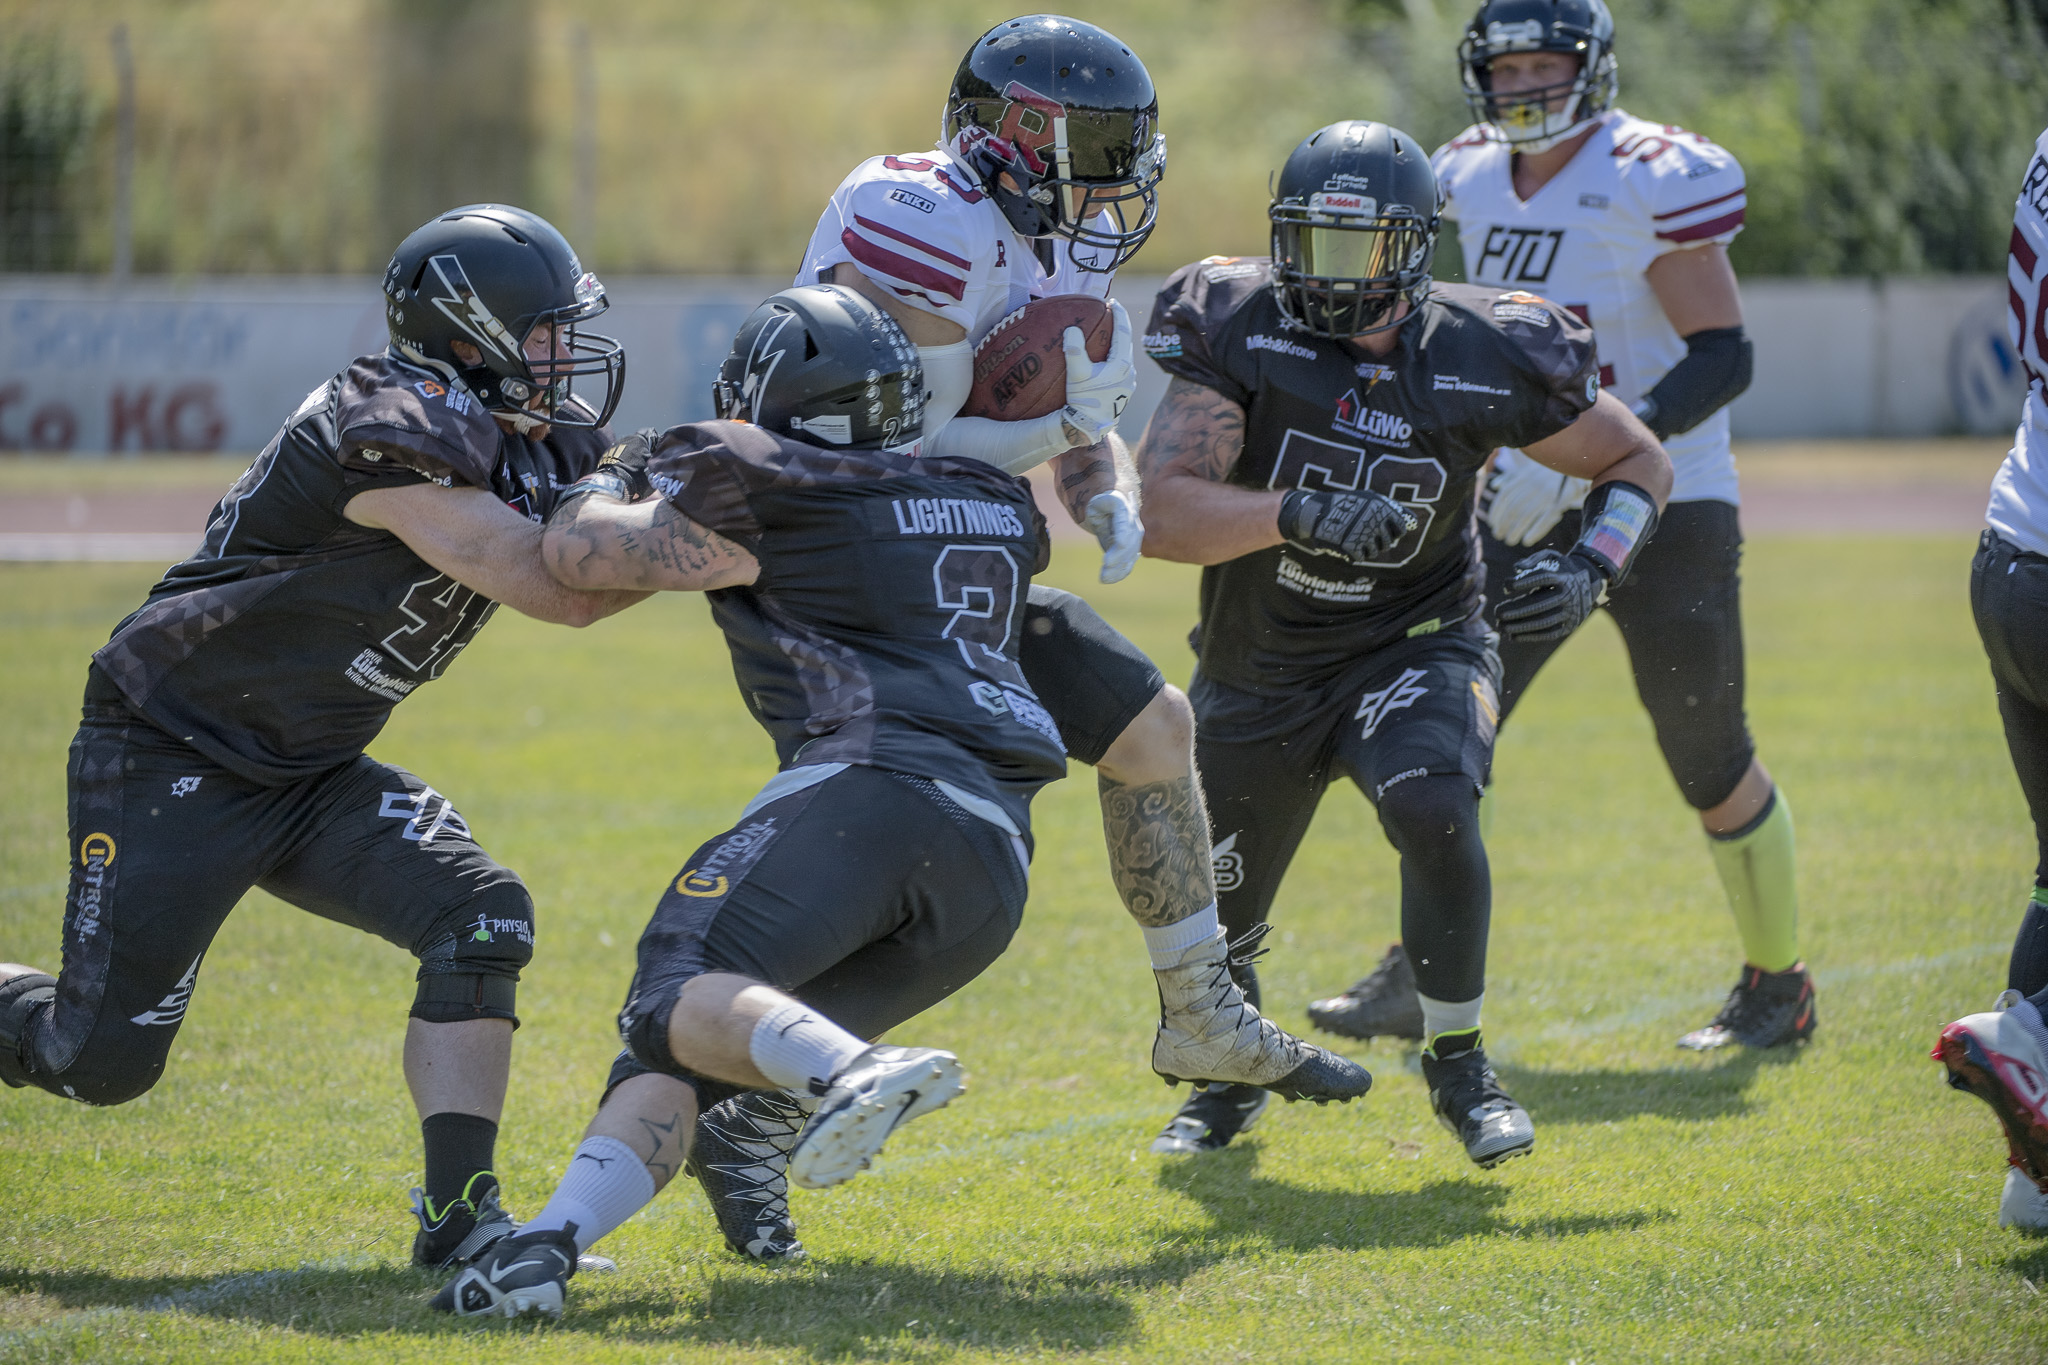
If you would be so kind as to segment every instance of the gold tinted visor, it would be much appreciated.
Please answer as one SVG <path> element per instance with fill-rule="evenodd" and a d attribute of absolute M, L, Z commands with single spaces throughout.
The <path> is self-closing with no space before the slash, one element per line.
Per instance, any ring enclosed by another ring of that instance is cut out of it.
<path fill-rule="evenodd" d="M 1306 226 L 1300 229 L 1301 269 L 1303 274 L 1314 277 L 1363 280 L 1384 278 L 1396 274 L 1403 264 L 1395 255 L 1404 234 L 1374 230 L 1355 230 Z"/>

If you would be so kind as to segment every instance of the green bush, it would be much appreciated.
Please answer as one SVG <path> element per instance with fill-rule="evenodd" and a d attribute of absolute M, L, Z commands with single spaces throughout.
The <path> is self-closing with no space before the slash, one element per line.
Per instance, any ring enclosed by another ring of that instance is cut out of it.
<path fill-rule="evenodd" d="M 0 271 L 47 271 L 73 268 L 78 244 L 76 178 L 86 163 L 84 153 L 90 130 L 87 96 L 76 61 L 52 34 L 0 31 Z"/>

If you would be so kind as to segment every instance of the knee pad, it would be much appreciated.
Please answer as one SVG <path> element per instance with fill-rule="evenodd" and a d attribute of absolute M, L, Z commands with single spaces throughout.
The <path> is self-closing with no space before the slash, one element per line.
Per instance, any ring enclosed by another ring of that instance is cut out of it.
<path fill-rule="evenodd" d="M 725 1099 L 744 1092 L 744 1087 L 700 1077 L 690 1073 L 663 1071 L 645 1065 L 629 1050 L 622 1050 L 615 1059 L 608 1076 L 600 1105 L 608 1101 L 612 1093 L 620 1084 L 637 1076 L 652 1074 L 668 1075 L 692 1087 L 696 1095 L 699 1116 Z"/>
<path fill-rule="evenodd" d="M 492 887 L 463 906 L 461 919 L 419 951 L 416 997 L 410 1015 L 427 1022 L 446 1023 L 501 1017 L 518 1026 L 515 1004 L 519 972 L 531 960 L 533 940 L 533 906 L 524 886 L 509 881 Z"/>
<path fill-rule="evenodd" d="M 56 979 L 44 973 L 28 973 L 11 979 L 0 987 L 0 1081 L 13 1088 L 21 1088 L 31 1083 L 31 1073 L 23 1045 L 34 1017 L 54 1002 Z"/>
<path fill-rule="evenodd" d="M 1479 796 L 1471 780 L 1459 774 L 1439 774 L 1406 779 L 1382 790 L 1378 804 L 1378 818 L 1395 848 L 1404 855 L 1428 857 L 1434 852 L 1455 848 L 1478 835 Z"/>

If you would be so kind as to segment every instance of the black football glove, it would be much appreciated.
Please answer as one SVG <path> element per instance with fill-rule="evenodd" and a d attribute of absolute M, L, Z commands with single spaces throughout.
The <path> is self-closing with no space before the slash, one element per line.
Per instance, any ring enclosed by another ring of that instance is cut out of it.
<path fill-rule="evenodd" d="M 1356 493 L 1340 491 L 1294 489 L 1285 494 L 1278 516 L 1278 528 L 1287 542 L 1309 553 L 1339 556 L 1360 567 L 1378 561 L 1404 536 L 1415 529 L 1418 522 L 1404 506 L 1377 492 Z"/>
<path fill-rule="evenodd" d="M 1565 553 L 1547 549 L 1517 561 L 1495 617 L 1501 631 L 1509 639 L 1530 642 L 1564 639 L 1579 627 L 1600 602 L 1610 579 L 1604 568 L 1590 556 L 1577 550 Z"/>
<path fill-rule="evenodd" d="M 660 433 L 650 428 L 635 432 L 605 451 L 599 461 L 596 473 L 615 475 L 623 481 L 628 501 L 638 501 L 654 491 L 646 470 Z"/>

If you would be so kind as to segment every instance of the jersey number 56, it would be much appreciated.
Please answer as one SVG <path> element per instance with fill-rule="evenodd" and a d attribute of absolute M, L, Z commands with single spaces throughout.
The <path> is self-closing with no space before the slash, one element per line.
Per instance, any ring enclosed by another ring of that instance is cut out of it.
<path fill-rule="evenodd" d="M 1371 562 L 1369 567 L 1396 568 L 1415 558 L 1427 539 L 1437 505 L 1448 483 L 1447 473 L 1437 459 L 1386 454 L 1368 458 L 1368 451 L 1289 429 L 1267 486 L 1277 490 L 1292 489 L 1358 491 L 1362 488 L 1381 494 L 1406 507 L 1416 518 L 1416 527 L 1392 546 L 1383 558 Z"/>

